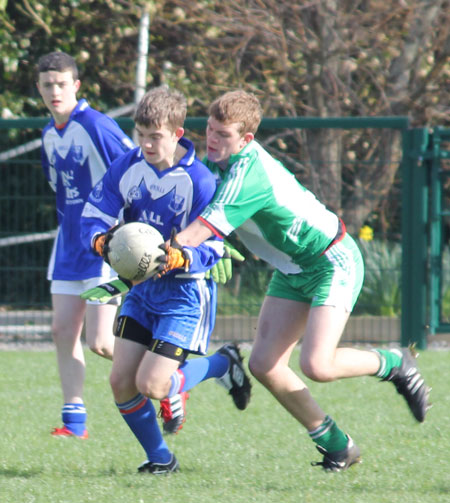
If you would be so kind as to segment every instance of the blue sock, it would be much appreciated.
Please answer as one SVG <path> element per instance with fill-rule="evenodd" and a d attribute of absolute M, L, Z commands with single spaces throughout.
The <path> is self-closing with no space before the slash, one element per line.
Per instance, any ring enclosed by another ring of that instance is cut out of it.
<path fill-rule="evenodd" d="M 171 397 L 181 391 L 188 391 L 201 382 L 210 378 L 218 378 L 223 376 L 229 368 L 229 361 L 227 357 L 218 353 L 214 353 L 213 355 L 206 357 L 194 358 L 185 362 L 171 377 L 172 385 L 168 396 Z M 179 376 L 180 370 L 184 376 L 184 385 Z"/>
<path fill-rule="evenodd" d="M 150 399 L 139 393 L 136 397 L 122 404 L 116 404 L 122 416 L 147 454 L 147 459 L 150 461 L 164 464 L 170 462 L 172 455 L 166 443 L 163 439 L 158 423 L 155 409 Z"/>
<path fill-rule="evenodd" d="M 86 423 L 87 415 L 85 407 L 83 403 L 64 403 L 62 410 L 62 420 L 64 424 L 70 431 L 76 435 L 81 436 L 84 432 L 86 428 Z"/>

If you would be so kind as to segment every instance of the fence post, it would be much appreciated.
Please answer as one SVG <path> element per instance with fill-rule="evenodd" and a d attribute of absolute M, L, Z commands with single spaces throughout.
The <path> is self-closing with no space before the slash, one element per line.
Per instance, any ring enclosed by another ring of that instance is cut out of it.
<path fill-rule="evenodd" d="M 401 346 L 407 346 L 414 342 L 419 349 L 426 349 L 427 303 L 427 218 L 428 198 L 427 173 L 423 161 L 430 137 L 426 128 L 403 129 L 403 156 L 401 169 L 402 181 L 402 289 Z"/>

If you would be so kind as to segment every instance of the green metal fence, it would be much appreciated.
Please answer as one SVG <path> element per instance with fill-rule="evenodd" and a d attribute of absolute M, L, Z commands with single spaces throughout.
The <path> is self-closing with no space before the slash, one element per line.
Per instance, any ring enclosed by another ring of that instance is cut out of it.
<path fill-rule="evenodd" d="M 307 187 L 316 161 L 304 155 L 305 132 L 324 128 L 345 135 L 350 144 L 353 136 L 365 137 L 369 143 L 374 131 L 386 135 L 401 134 L 403 155 L 383 160 L 372 159 L 371 162 L 390 163 L 403 166 L 392 189 L 386 196 L 385 205 L 393 210 L 385 215 L 394 231 L 391 235 L 384 235 L 382 242 L 361 242 L 366 261 L 366 289 L 362 294 L 344 335 L 343 341 L 371 343 L 409 341 L 414 340 L 423 346 L 426 300 L 412 295 L 420 289 L 406 281 L 407 288 L 400 296 L 400 277 L 408 277 L 423 257 L 410 250 L 412 221 L 425 218 L 423 192 L 418 188 L 424 176 L 422 171 L 415 169 L 418 160 L 428 142 L 422 131 L 408 129 L 408 120 L 403 117 L 364 117 L 360 118 L 283 118 L 263 120 L 258 137 L 273 154 L 281 159 Z M 41 171 L 39 149 L 34 148 L 39 142 L 41 128 L 49 121 L 46 117 L 25 119 L 0 120 L 0 244 L 0 339 L 37 338 L 48 339 L 50 335 L 51 305 L 46 270 L 52 243 L 50 232 L 56 228 L 54 197 Z M 219 291 L 218 321 L 213 338 L 218 339 L 252 341 L 255 330 L 257 316 L 263 293 L 272 272 L 270 268 L 250 255 L 243 265 L 236 267 L 233 280 Z M 207 118 L 189 118 L 186 122 L 187 135 L 193 139 L 200 154 L 204 151 L 204 131 Z M 355 158 L 345 157 L 346 166 L 352 163 L 353 169 L 364 169 L 364 162 Z M 116 119 L 130 135 L 134 124 L 130 118 Z M 409 210 L 401 212 L 402 192 Z M 352 180 L 342 180 L 343 192 Z M 418 280 L 426 284 L 426 271 Z M 421 204 L 415 205 L 418 191 Z M 383 295 L 392 297 L 380 301 Z M 391 303 L 383 307 L 380 302 Z M 402 216 L 402 223 L 395 223 Z"/>
<path fill-rule="evenodd" d="M 402 343 L 415 342 L 421 348 L 426 347 L 427 335 L 450 333 L 450 251 L 449 247 L 450 227 L 450 130 L 438 127 L 432 131 L 425 129 L 411 129 L 405 133 L 403 172 L 404 186 L 403 221 L 403 246 L 404 252 L 403 273 Z"/>

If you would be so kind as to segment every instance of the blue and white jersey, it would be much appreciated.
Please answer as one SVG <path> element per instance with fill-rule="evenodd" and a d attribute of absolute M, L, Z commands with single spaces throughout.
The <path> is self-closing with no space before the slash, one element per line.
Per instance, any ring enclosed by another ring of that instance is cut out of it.
<path fill-rule="evenodd" d="M 119 127 L 114 120 L 91 108 L 83 98 L 78 103 L 66 124 L 61 128 L 57 128 L 53 119 L 44 129 L 42 135 L 42 164 L 45 175 L 56 195 L 56 205 L 58 224 L 58 230 L 48 268 L 48 280 L 82 280 L 106 275 L 109 268 L 102 259 L 86 252 L 80 241 L 80 221 L 82 210 L 93 187 L 101 178 L 115 159 L 134 148 L 134 144 Z"/>
<path fill-rule="evenodd" d="M 196 156 L 193 143 L 182 137 L 179 142 L 187 151 L 176 165 L 163 171 L 158 170 L 146 161 L 140 148 L 135 149 L 115 161 L 102 179 L 93 189 L 83 211 L 81 222 L 82 241 L 85 247 L 92 250 L 93 238 L 99 233 L 107 231 L 119 219 L 124 222 L 138 221 L 151 225 L 160 231 L 165 240 L 169 239 L 172 227 L 180 231 L 196 218 L 212 199 L 216 189 L 216 178 Z M 132 288 L 133 295 L 142 295 L 142 300 L 150 310 L 157 312 L 179 312 L 180 306 L 178 301 L 173 306 L 170 300 L 170 290 L 165 297 L 161 295 L 161 286 L 155 284 L 170 278 L 187 281 L 203 278 L 204 272 L 215 264 L 223 255 L 223 242 L 214 237 L 196 248 L 186 247 L 192 256 L 189 272 L 175 270 L 158 280 L 150 279 Z M 153 290 L 158 290 L 158 295 L 152 295 Z"/>

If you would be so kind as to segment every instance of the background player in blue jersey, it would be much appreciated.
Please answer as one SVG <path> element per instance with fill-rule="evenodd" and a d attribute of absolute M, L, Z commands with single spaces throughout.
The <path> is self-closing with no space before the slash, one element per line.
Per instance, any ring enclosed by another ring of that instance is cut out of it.
<path fill-rule="evenodd" d="M 91 108 L 84 99 L 78 101 L 77 95 L 80 85 L 76 63 L 71 56 L 62 52 L 53 52 L 39 58 L 37 69 L 37 87 L 53 118 L 42 132 L 42 164 L 45 175 L 56 194 L 58 229 L 48 269 L 48 278 L 51 282 L 53 313 L 52 335 L 55 343 L 64 402 L 62 410 L 63 427 L 54 429 L 52 434 L 56 436 L 76 436 L 87 439 L 86 420 L 86 411 L 83 401 L 83 389 L 85 377 L 85 363 L 82 345 L 80 340 L 84 319 L 86 320 L 85 333 L 87 343 L 92 351 L 106 358 L 112 358 L 114 340 L 112 328 L 117 307 L 117 299 L 106 305 L 81 299 L 79 295 L 87 288 L 103 282 L 112 276 L 111 269 L 101 259 L 87 252 L 81 244 L 80 233 L 80 220 L 82 209 L 93 186 L 100 180 L 112 161 L 135 146 L 112 119 Z"/>
<path fill-rule="evenodd" d="M 178 470 L 178 462 L 164 440 L 158 424 L 156 411 L 150 398 L 159 400 L 182 396 L 181 409 L 187 391 L 203 380 L 215 377 L 228 389 L 236 406 L 241 410 L 247 407 L 250 397 L 250 382 L 245 374 L 238 348 L 232 344 L 226 344 L 211 356 L 186 360 L 190 353 L 202 355 L 206 354 L 216 315 L 216 283 L 211 279 L 205 279 L 205 272 L 221 258 L 223 253 L 223 241 L 214 237 L 196 248 L 177 248 L 173 230 L 179 231 L 195 220 L 212 198 L 216 188 L 216 178 L 196 156 L 192 142 L 185 138 L 183 128 L 187 107 L 185 97 L 177 91 L 162 86 L 151 90 L 143 97 L 136 110 L 135 119 L 139 147 L 116 160 L 91 193 L 84 209 L 81 222 L 82 237 L 86 247 L 104 257 L 107 242 L 114 230 L 109 230 L 120 215 L 124 222 L 138 221 L 153 225 L 167 240 L 172 234 L 171 243 L 175 250 L 172 260 L 182 257 L 184 268 L 175 268 L 160 280 L 151 279 L 133 286 L 125 298 L 118 321 L 110 381 L 116 404 L 122 416 L 146 452 L 147 460 L 138 468 L 139 472 L 159 474 Z"/>

